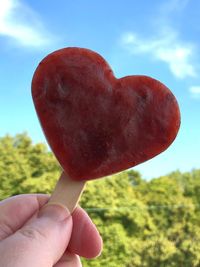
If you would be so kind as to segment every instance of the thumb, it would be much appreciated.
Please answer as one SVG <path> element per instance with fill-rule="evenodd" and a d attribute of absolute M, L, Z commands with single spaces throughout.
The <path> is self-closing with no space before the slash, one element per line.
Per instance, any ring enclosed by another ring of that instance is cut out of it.
<path fill-rule="evenodd" d="M 1 262 L 8 263 L 3 266 L 12 266 L 19 267 L 23 266 L 36 267 L 52 267 L 61 257 L 66 249 L 70 239 L 72 230 L 72 218 L 68 210 L 62 206 L 58 204 L 48 204 L 42 208 L 42 209 L 35 218 L 31 219 L 30 221 L 14 234 L 3 241 L 0 245 L 0 253 L 3 257 L 3 261 L 1 257 Z"/>

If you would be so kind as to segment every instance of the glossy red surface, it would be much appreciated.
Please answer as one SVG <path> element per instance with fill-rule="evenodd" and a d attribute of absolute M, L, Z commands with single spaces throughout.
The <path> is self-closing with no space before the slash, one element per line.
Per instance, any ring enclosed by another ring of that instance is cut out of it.
<path fill-rule="evenodd" d="M 165 150 L 176 137 L 180 124 L 180 113 L 176 99 L 168 88 L 158 81 L 146 76 L 129 76 L 119 79 L 115 78 L 112 71 L 106 61 L 99 55 L 91 50 L 79 48 L 65 48 L 54 52 L 43 59 L 37 68 L 32 81 L 32 94 L 36 110 L 44 132 L 49 144 L 62 167 L 73 179 L 80 180 L 94 179 L 114 173 L 132 167 L 153 157 Z"/>

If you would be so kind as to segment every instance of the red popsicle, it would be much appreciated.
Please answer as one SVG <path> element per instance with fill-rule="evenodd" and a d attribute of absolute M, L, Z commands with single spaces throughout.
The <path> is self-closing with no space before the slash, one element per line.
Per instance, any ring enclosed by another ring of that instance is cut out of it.
<path fill-rule="evenodd" d="M 39 119 L 48 142 L 64 171 L 74 181 L 82 181 L 99 178 L 108 175 L 127 169 L 154 157 L 163 151 L 172 143 L 176 136 L 180 125 L 180 114 L 177 102 L 173 94 L 165 85 L 150 77 L 137 75 L 117 79 L 106 61 L 98 54 L 90 50 L 81 48 L 65 48 L 52 53 L 42 60 L 35 72 L 32 83 L 32 94 L 35 106 Z"/>

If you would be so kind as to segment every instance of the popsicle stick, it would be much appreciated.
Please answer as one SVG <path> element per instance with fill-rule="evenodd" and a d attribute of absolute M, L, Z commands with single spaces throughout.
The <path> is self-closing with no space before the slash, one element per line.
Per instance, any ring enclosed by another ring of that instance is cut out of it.
<path fill-rule="evenodd" d="M 68 208 L 68 210 L 72 213 L 75 208 L 77 205 L 84 188 L 86 181 L 77 181 L 73 180 L 64 172 L 63 172 L 60 177 L 60 178 L 57 183 L 53 193 L 52 194 L 50 198 L 49 203 L 58 203 L 63 205 Z"/>

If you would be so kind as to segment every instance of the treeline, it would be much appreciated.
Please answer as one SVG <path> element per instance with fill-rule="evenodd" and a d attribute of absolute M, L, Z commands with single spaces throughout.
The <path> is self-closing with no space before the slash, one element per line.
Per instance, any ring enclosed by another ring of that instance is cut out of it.
<path fill-rule="evenodd" d="M 200 170 L 196 170 L 186 173 L 174 172 L 162 177 L 156 178 L 149 181 L 144 180 L 138 172 L 131 170 L 102 179 L 89 182 L 83 195 L 81 201 L 81 206 L 85 208 L 96 224 L 104 240 L 104 249 L 102 254 L 98 259 L 90 260 L 83 259 L 83 267 L 200 267 Z M 0 198 L 3 199 L 13 195 L 24 193 L 51 193 L 58 178 L 61 170 L 52 154 L 44 144 L 33 144 L 30 138 L 25 134 L 21 134 L 13 137 L 7 136 L 0 139 Z"/>

